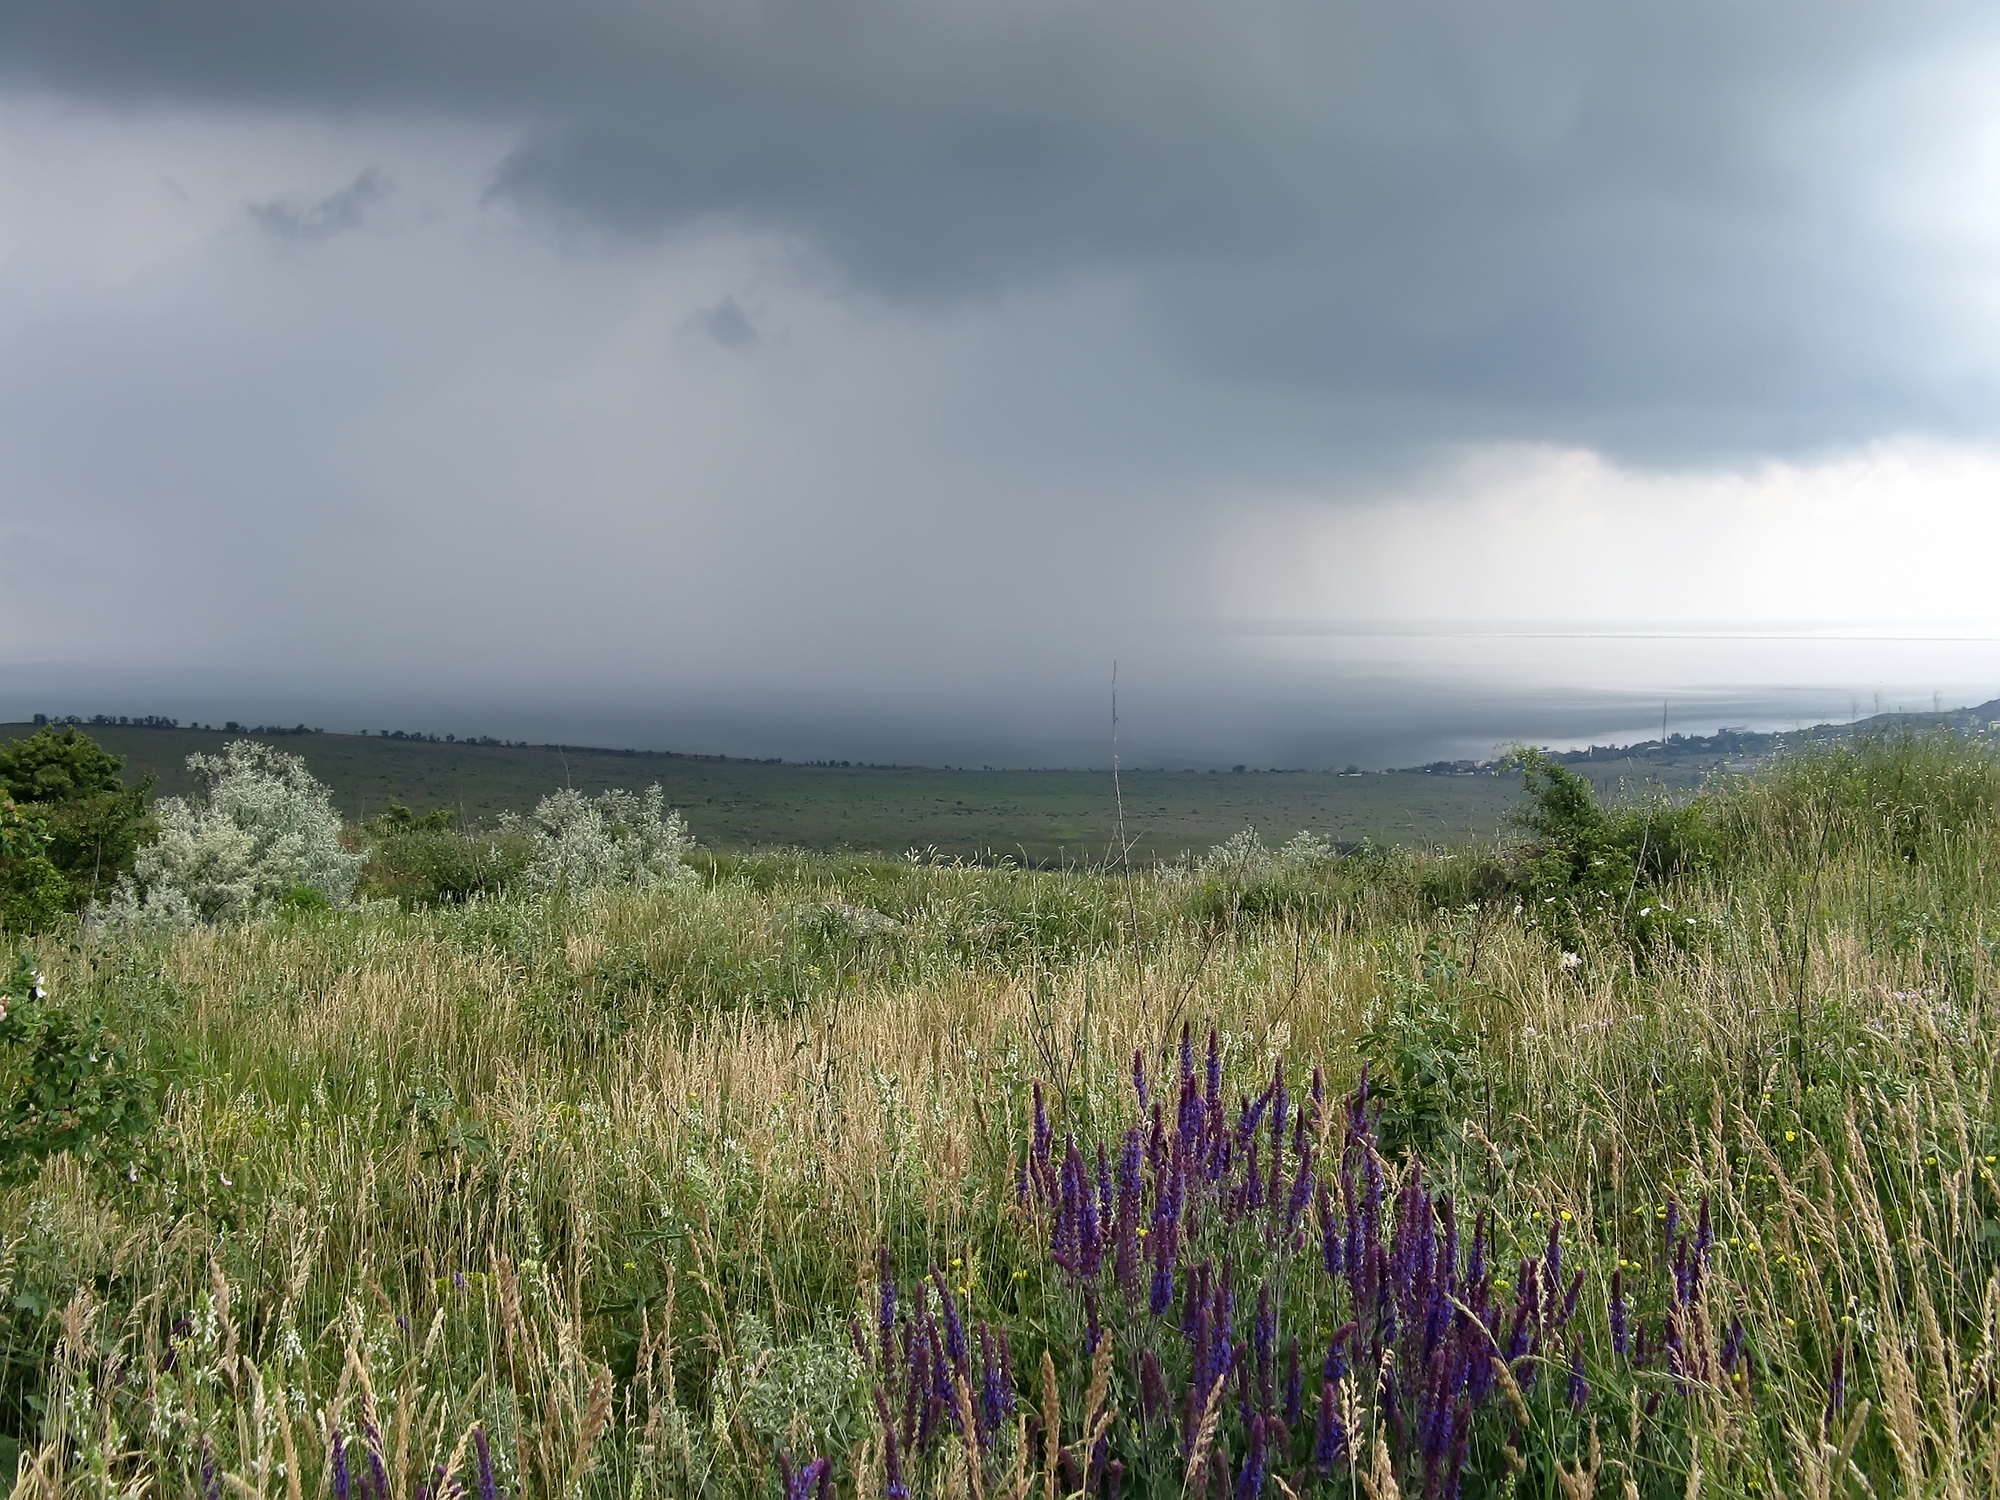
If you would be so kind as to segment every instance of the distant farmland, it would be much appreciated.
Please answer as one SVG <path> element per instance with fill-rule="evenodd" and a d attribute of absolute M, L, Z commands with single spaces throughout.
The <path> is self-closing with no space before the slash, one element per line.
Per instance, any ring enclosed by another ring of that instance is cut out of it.
<path fill-rule="evenodd" d="M 214 751 L 233 738 L 260 738 L 306 759 L 314 774 L 329 785 L 344 816 L 358 822 L 398 802 L 419 811 L 452 808 L 467 827 L 490 823 L 503 811 L 525 811 L 549 791 L 567 784 L 587 793 L 659 782 L 705 845 L 726 848 L 790 845 L 819 850 L 903 851 L 931 847 L 953 856 L 1095 863 L 1117 846 L 1116 808 L 1109 771 L 991 771 L 813 766 L 599 749 L 453 744 L 340 734 L 257 736 L 203 730 L 86 726 L 84 730 L 126 761 L 129 776 L 154 774 L 162 795 L 194 789 L 183 763 L 191 751 Z M 1307 828 L 1336 843 L 1465 844 L 1492 840 L 1520 789 L 1516 777 L 1399 772 L 1346 776 L 1323 772 L 1208 772 L 1131 770 L 1122 775 L 1126 827 L 1136 861 L 1152 861 L 1210 848 L 1249 824 L 1274 841 Z M 1690 786 L 1715 765 L 1711 759 L 1675 764 L 1618 759 L 1577 767 L 1611 797 L 1623 786 Z M 33 725 L 0 725 L 0 739 L 32 733 Z"/>

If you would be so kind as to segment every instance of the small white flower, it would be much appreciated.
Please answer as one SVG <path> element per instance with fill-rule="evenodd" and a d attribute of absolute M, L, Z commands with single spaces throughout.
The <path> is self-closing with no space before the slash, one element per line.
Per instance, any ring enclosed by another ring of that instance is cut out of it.
<path fill-rule="evenodd" d="M 1560 960 L 1562 967 L 1570 969 L 1580 967 L 1582 961 L 1579 955 L 1573 952 L 1564 951 Z"/>
<path fill-rule="evenodd" d="M 1653 909 L 1649 906 L 1641 909 L 1640 914 L 1642 917 L 1650 915 Z"/>

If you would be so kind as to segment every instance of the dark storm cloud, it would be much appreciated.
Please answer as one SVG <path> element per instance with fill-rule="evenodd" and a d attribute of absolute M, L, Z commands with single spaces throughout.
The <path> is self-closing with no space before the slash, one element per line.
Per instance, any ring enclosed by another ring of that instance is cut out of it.
<path fill-rule="evenodd" d="M 279 239 L 300 242 L 322 241 L 359 226 L 367 209 L 390 192 L 390 182 L 378 169 L 370 168 L 361 172 L 350 183 L 316 202 L 294 197 L 247 204 L 247 212 L 262 228 Z"/>
<path fill-rule="evenodd" d="M 0 11 L 0 65 L 18 81 L 119 102 L 161 100 L 480 118 L 523 132 L 493 186 L 515 200 L 617 231 L 651 233 L 721 220 L 792 236 L 858 290 L 903 301 L 951 301 L 1106 268 L 1136 277 L 1172 347 L 1210 375 L 1316 393 L 1334 437 L 1383 444 L 1515 438 L 1576 442 L 1655 461 L 1807 449 L 1895 430 L 1983 433 L 1997 393 L 1949 308 L 1933 301 L 1921 255 L 1869 217 L 1869 179 L 1893 167 L 1894 130 L 1855 129 L 1846 109 L 1876 79 L 1989 42 L 1992 8 L 1950 3 L 1719 4 L 1485 3 L 908 3 L 904 0 L 786 0 L 759 6 L 600 0 L 364 0 L 340 6 L 258 0 L 17 0 Z M 272 208 L 264 222 L 309 233 L 336 220 Z"/>

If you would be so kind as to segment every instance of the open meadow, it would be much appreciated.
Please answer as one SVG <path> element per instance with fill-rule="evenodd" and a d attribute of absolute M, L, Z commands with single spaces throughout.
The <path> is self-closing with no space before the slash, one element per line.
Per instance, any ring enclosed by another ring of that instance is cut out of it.
<path fill-rule="evenodd" d="M 0 1225 L 0 1418 L 27 1496 L 750 1497 L 1399 1496 L 1808 1497 L 2000 1494 L 2000 1135 L 1993 997 L 2000 954 L 2000 763 L 1986 746 L 1942 736 L 1828 746 L 1677 802 L 1598 804 L 1587 783 L 1531 760 L 1525 820 L 1505 845 L 1339 851 L 1323 840 L 1239 840 L 1158 868 L 1057 870 L 843 854 L 716 852 L 664 839 L 624 882 L 541 864 L 561 832 L 517 827 L 512 851 L 410 823 L 346 829 L 354 899 L 327 903 L 303 887 L 227 921 L 131 904 L 15 936 Z"/>

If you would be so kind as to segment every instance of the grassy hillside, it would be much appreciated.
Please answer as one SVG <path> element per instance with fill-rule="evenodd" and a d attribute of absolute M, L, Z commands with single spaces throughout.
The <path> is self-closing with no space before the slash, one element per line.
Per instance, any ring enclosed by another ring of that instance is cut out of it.
<path fill-rule="evenodd" d="M 1550 782 L 1540 845 L 1489 861 L 1446 852 L 1283 857 L 1245 848 L 1178 871 L 1120 876 L 787 854 L 712 857 L 687 889 L 510 896 L 411 912 L 380 905 L 147 937 L 58 931 L 37 942 L 49 997 L 11 1001 L 8 1078 L 67 1072 L 69 1095 L 14 1087 L 0 1130 L 0 1429 L 21 1443 L 27 1494 L 338 1496 L 1135 1496 L 1968 1497 L 2000 1493 L 2000 1017 L 2000 760 L 1966 742 L 1923 740 L 1821 750 L 1712 791 L 1692 812 L 1608 814 Z M 66 1100 L 118 1098 L 122 1079 L 156 1079 L 159 1119 L 64 1113 Z M 30 1153 L 62 1132 L 88 1152 Z"/>
<path fill-rule="evenodd" d="M 1035 861 L 1100 862 L 1115 843 L 1117 821 L 1107 772 L 829 768 L 596 750 L 473 746 L 326 734 L 277 737 L 270 742 L 304 757 L 347 817 L 359 821 L 397 801 L 420 812 L 449 807 L 477 827 L 506 809 L 524 813 L 551 790 L 568 784 L 584 792 L 661 783 L 669 802 L 684 809 L 698 838 L 725 850 L 784 844 L 819 850 L 902 851 L 930 847 L 957 856 L 1020 855 Z M 1518 791 L 1517 776 L 1440 776 L 1403 772 L 1348 777 L 1314 772 L 1219 774 L 1133 770 L 1123 777 L 1127 825 L 1137 859 L 1171 858 L 1218 844 L 1248 824 L 1281 837 L 1309 828 L 1333 842 L 1467 843 L 1491 840 Z M 214 752 L 235 736 L 212 732 L 90 726 L 86 731 L 126 761 L 129 775 L 155 774 L 162 795 L 193 790 L 183 762 L 192 750 Z M 1649 784 L 1691 785 L 1716 764 L 1713 760 L 1660 764 L 1634 760 L 1581 767 L 1605 790 Z M 0 739 L 33 732 L 30 725 L 3 725 Z"/>

